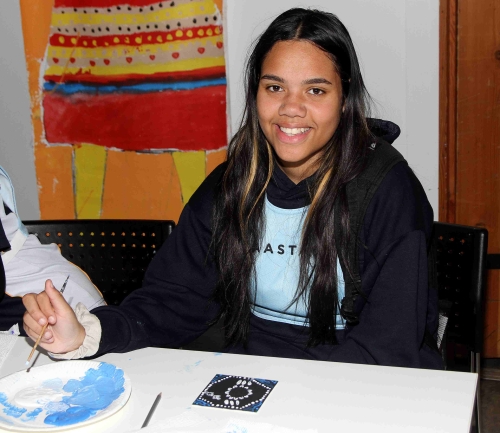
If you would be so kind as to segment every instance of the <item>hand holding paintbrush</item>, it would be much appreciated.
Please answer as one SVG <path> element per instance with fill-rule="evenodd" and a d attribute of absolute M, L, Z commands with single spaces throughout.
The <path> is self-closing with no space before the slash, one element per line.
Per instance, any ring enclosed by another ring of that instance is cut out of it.
<path fill-rule="evenodd" d="M 64 290 L 58 291 L 53 285 L 50 279 L 45 282 L 45 290 L 38 294 L 28 294 L 23 297 L 23 302 L 27 310 L 24 316 L 24 328 L 27 334 L 36 342 L 32 354 L 38 345 L 54 353 L 65 353 L 73 350 L 79 347 L 82 343 L 85 337 L 85 328 L 79 323 L 73 310 L 61 294 Z"/>
<path fill-rule="evenodd" d="M 32 357 L 40 341 L 42 336 L 45 332 L 48 325 L 48 321 L 42 328 L 42 329 L 39 335 L 26 362 L 26 366 L 29 366 Z M 67 283 L 70 277 L 70 275 L 68 275 L 60 291 L 61 295 L 64 291 L 65 290 Z"/>

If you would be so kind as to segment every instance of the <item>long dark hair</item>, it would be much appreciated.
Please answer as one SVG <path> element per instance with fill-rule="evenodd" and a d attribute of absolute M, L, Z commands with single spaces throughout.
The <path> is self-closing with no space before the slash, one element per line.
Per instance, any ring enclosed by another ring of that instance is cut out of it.
<path fill-rule="evenodd" d="M 370 134 L 366 121 L 370 99 L 364 85 L 354 47 L 347 30 L 337 17 L 330 13 L 314 10 L 295 8 L 287 11 L 276 18 L 256 42 L 247 63 L 246 72 L 246 105 L 240 128 L 229 144 L 226 169 L 216 199 L 213 220 L 213 247 L 219 278 L 213 297 L 221 305 L 220 316 L 224 321 L 227 344 L 232 344 L 247 340 L 252 299 L 251 283 L 255 275 L 256 251 L 262 241 L 265 223 L 264 213 L 265 191 L 273 173 L 274 154 L 259 125 L 256 102 L 262 63 L 273 46 L 280 41 L 300 40 L 309 41 L 329 55 L 342 83 L 343 109 L 337 130 L 325 147 L 310 189 L 311 201 L 303 226 L 300 250 L 300 277 L 294 301 L 302 297 L 307 301 L 310 330 L 309 345 L 336 343 L 335 332 L 336 315 L 339 305 L 337 290 L 337 257 L 344 255 L 349 238 L 349 215 L 346 198 L 345 185 L 361 172 Z M 334 233 L 334 218 L 340 218 L 341 233 Z M 338 200 L 340 204 L 340 215 L 333 214 L 334 204 Z"/>

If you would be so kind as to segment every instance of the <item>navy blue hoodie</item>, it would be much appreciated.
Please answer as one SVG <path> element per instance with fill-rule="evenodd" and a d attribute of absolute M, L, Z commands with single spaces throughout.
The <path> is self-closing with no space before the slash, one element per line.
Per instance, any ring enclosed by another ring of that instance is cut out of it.
<path fill-rule="evenodd" d="M 366 302 L 359 297 L 357 307 L 360 311 L 359 323 L 337 332 L 339 344 L 307 347 L 307 328 L 279 322 L 271 322 L 252 316 L 248 344 L 227 348 L 227 352 L 257 355 L 426 368 L 443 368 L 439 354 L 424 344 L 424 334 L 426 329 L 435 334 L 438 316 L 436 291 L 428 288 L 427 273 L 427 248 L 433 221 L 433 212 L 420 183 L 406 163 L 402 162 L 395 165 L 384 178 L 367 209 L 360 235 L 359 251 L 362 288 L 367 297 Z M 215 187 L 223 175 L 226 165 L 221 163 L 206 179 L 191 198 L 182 213 L 178 224 L 149 266 L 142 288 L 135 291 L 118 307 L 100 307 L 92 311 L 100 319 L 103 331 L 98 355 L 107 352 L 124 352 L 148 346 L 169 347 L 180 347 L 192 341 L 207 329 L 207 323 L 215 317 L 219 307 L 210 301 L 217 279 L 216 268 L 208 252 L 211 239 L 211 219 Z M 276 206 L 284 208 L 299 208 L 308 204 L 307 179 L 296 185 L 277 167 L 267 190 L 268 200 Z M 390 122 L 374 121 L 370 124 L 379 137 L 391 143 L 399 134 L 399 128 Z"/>

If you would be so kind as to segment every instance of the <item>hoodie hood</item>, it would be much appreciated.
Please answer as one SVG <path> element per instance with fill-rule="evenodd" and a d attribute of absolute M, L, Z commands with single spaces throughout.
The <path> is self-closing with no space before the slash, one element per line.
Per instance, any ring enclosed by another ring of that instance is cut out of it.
<path fill-rule="evenodd" d="M 314 175 L 307 178 L 296 184 L 290 180 L 277 164 L 274 164 L 274 168 L 271 180 L 267 189 L 267 199 L 274 205 L 280 208 L 287 209 L 294 209 L 303 207 L 310 204 L 309 185 L 314 181 Z M 393 122 L 379 119 L 367 118 L 367 123 L 371 132 L 374 136 L 391 144 L 398 138 L 401 132 L 400 127 Z"/>
<path fill-rule="evenodd" d="M 391 144 L 398 138 L 401 133 L 400 127 L 396 124 L 390 121 L 382 120 L 381 119 L 367 118 L 367 123 L 370 130 L 374 136 Z"/>

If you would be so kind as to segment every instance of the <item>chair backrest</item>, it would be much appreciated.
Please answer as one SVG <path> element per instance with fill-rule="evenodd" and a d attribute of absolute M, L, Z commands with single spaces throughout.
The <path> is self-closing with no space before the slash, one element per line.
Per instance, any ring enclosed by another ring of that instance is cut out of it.
<path fill-rule="evenodd" d="M 148 265 L 158 250 L 176 225 L 173 221 L 149 220 L 100 220 L 55 220 L 23 221 L 29 233 L 37 236 L 42 244 L 54 243 L 58 245 L 63 256 L 86 272 L 92 281 L 101 292 L 109 305 L 118 305 L 130 292 L 141 287 L 143 278 Z"/>
<path fill-rule="evenodd" d="M 487 245 L 488 245 L 488 231 L 482 228 L 445 223 L 435 222 L 433 229 L 431 249 L 431 257 L 435 257 L 440 307 L 444 309 L 443 313 L 447 315 L 448 319 L 446 331 L 445 361 L 447 369 L 471 371 L 471 353 L 480 354 L 483 346 L 483 319 Z"/>

